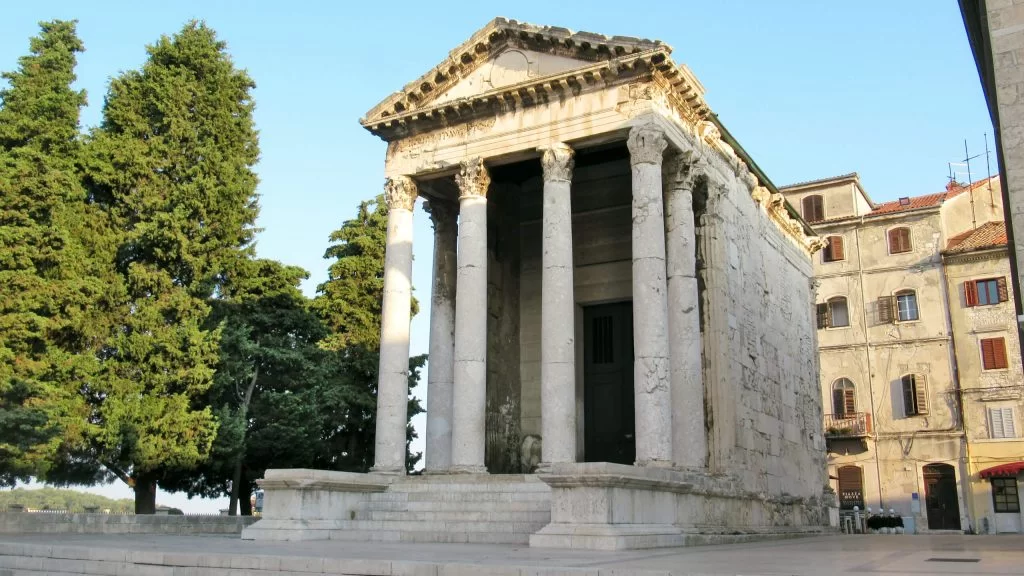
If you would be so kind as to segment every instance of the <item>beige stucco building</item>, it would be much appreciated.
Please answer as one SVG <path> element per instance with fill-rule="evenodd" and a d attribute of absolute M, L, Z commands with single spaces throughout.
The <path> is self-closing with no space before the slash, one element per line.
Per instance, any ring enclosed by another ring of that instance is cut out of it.
<path fill-rule="evenodd" d="M 990 438 L 993 434 L 1004 435 L 1022 413 L 1010 396 L 1019 398 L 1022 383 L 1019 364 L 1006 361 L 1020 356 L 1012 303 L 1008 290 L 1009 275 L 999 178 L 986 179 L 969 186 L 950 185 L 945 192 L 875 204 L 863 189 L 856 174 L 787 186 L 782 191 L 826 241 L 826 247 L 815 259 L 822 401 L 824 405 L 829 471 L 844 508 L 891 509 L 914 518 L 917 530 L 983 530 L 994 523 L 992 482 L 979 476 L 985 464 L 1013 456 L 1014 443 Z M 997 419 L 998 429 L 993 433 L 989 408 Z M 1002 424 L 1004 414 L 1012 423 Z"/>
<path fill-rule="evenodd" d="M 242 535 L 258 539 L 339 538 L 343 539 L 528 543 L 532 546 L 610 549 L 666 546 L 822 530 L 829 522 L 814 321 L 811 258 L 821 243 L 703 102 L 703 87 L 663 42 L 530 25 L 498 18 L 480 30 L 432 69 L 371 109 L 360 123 L 389 144 L 384 162 L 389 210 L 374 467 L 369 474 L 298 470 L 267 471 L 264 518 Z M 405 477 L 412 242 L 433 243 L 434 267 L 429 354 L 425 475 Z M 419 206 L 429 209 L 434 238 L 413 238 L 413 219 L 427 217 Z"/>

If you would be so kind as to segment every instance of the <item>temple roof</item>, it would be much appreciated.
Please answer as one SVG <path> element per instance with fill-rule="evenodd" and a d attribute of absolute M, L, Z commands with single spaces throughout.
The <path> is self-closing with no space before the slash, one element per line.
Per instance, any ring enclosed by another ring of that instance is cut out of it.
<path fill-rule="evenodd" d="M 498 17 L 490 22 L 457 47 L 438 65 L 370 109 L 360 121 L 365 128 L 388 141 L 409 133 L 414 123 L 426 129 L 433 129 L 460 121 L 497 103 L 508 101 L 530 104 L 544 100 L 548 93 L 578 89 L 599 82 L 606 83 L 623 72 L 658 71 L 667 80 L 676 96 L 701 118 L 708 113 L 703 97 L 704 88 L 685 65 L 678 65 L 670 59 L 671 47 L 663 42 L 626 36 L 609 36 L 587 32 L 576 32 L 560 27 L 534 25 Z M 550 55 L 561 59 L 560 68 L 550 73 L 530 76 L 519 81 L 446 99 L 441 96 L 481 67 L 509 50 L 520 50 Z"/>

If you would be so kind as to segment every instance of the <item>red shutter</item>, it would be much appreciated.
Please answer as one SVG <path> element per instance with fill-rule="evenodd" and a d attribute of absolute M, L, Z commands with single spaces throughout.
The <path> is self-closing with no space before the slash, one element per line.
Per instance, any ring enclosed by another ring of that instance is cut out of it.
<path fill-rule="evenodd" d="M 897 228 L 889 231 L 888 235 L 889 237 L 890 253 L 901 253 L 911 251 L 910 240 L 910 232 L 908 228 Z"/>
<path fill-rule="evenodd" d="M 855 397 L 854 390 L 850 389 L 846 389 L 844 392 L 844 410 L 845 414 L 850 415 L 856 412 Z"/>
<path fill-rule="evenodd" d="M 1006 354 L 1005 339 L 1000 337 L 993 339 L 993 346 L 992 344 L 993 351 L 994 367 L 998 369 L 1004 369 L 1008 367 L 1007 357 Z"/>
<path fill-rule="evenodd" d="M 839 261 L 844 259 L 844 251 L 843 238 L 839 236 L 834 236 L 829 238 L 831 251 L 830 256 L 833 261 Z"/>
<path fill-rule="evenodd" d="M 983 365 L 983 369 L 987 370 L 991 370 L 996 368 L 995 339 L 981 339 L 981 346 Z"/>
<path fill-rule="evenodd" d="M 998 292 L 999 302 L 1005 302 L 1009 300 L 1008 295 L 1008 291 L 1007 282 L 1005 277 L 1001 277 L 997 279 L 997 286 Z"/>
<path fill-rule="evenodd" d="M 974 281 L 968 281 L 964 283 L 965 302 L 967 307 L 973 307 L 978 305 L 977 283 Z"/>

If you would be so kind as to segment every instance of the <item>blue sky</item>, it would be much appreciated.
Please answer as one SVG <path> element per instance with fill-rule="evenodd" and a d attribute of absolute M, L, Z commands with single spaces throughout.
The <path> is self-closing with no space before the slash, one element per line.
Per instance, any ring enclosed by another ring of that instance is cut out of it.
<path fill-rule="evenodd" d="M 41 19 L 76 19 L 87 51 L 79 57 L 78 86 L 87 90 L 90 106 L 83 112 L 83 127 L 98 125 L 108 79 L 145 62 L 145 46 L 194 18 L 205 20 L 225 40 L 237 65 L 247 69 L 256 82 L 256 122 L 261 133 L 259 255 L 306 267 L 312 274 L 305 287 L 310 296 L 326 275 L 327 262 L 322 259 L 329 233 L 354 214 L 357 204 L 381 191 L 385 145 L 358 125 L 358 119 L 376 103 L 435 65 L 453 48 L 495 16 L 595 32 L 659 39 L 673 46 L 675 61 L 687 64 L 705 86 L 707 103 L 776 185 L 857 171 L 875 201 L 940 191 L 946 183 L 947 163 L 963 158 L 965 138 L 972 154 L 984 151 L 983 134 L 992 130 L 956 0 L 860 0 L 856 2 L 784 1 L 681 1 L 644 5 L 598 0 L 583 2 L 522 1 L 497 6 L 484 2 L 368 2 L 207 0 L 81 2 L 36 0 L 6 4 L 0 23 L 0 70 L 13 70 Z M 421 302 L 429 301 L 431 233 L 426 214 L 417 210 L 414 284 Z M 428 328 L 425 312 L 413 320 L 412 353 L 426 352 Z M 220 503 L 189 503 L 178 497 L 162 496 L 160 500 L 194 511 L 215 509 Z M 128 498 L 128 491 L 115 484 L 104 491 Z M 976 175 L 985 169 L 983 157 L 972 166 Z"/>

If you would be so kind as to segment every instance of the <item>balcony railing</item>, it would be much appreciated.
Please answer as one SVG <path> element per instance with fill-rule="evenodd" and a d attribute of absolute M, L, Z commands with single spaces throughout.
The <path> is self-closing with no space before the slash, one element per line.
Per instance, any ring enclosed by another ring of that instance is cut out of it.
<path fill-rule="evenodd" d="M 860 438 L 868 436 L 872 431 L 871 418 L 870 414 L 861 412 L 853 412 L 855 413 L 837 414 L 826 414 L 824 420 L 824 430 L 826 438 Z"/>

